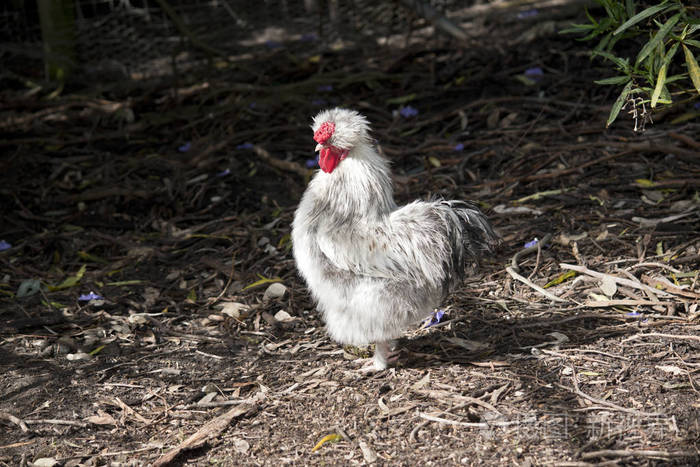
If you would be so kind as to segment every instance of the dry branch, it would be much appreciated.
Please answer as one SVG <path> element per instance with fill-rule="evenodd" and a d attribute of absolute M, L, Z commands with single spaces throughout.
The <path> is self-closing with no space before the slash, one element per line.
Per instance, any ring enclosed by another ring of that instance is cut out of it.
<path fill-rule="evenodd" d="M 594 459 L 604 457 L 660 457 L 664 458 L 683 457 L 698 457 L 700 453 L 691 451 L 675 451 L 653 450 L 634 449 L 626 450 L 623 449 L 619 450 L 606 449 L 608 450 L 603 450 L 588 452 L 581 455 L 582 459 Z"/>
<path fill-rule="evenodd" d="M 307 169 L 296 163 L 289 161 L 280 160 L 274 157 L 266 150 L 259 146 L 255 145 L 253 148 L 257 155 L 271 166 L 289 172 L 295 173 L 304 177 L 308 177 L 312 174 L 311 170 Z"/>
<path fill-rule="evenodd" d="M 514 271 L 512 267 L 508 266 L 506 270 L 513 278 L 527 285 L 541 294 L 550 299 L 557 302 L 567 303 L 568 301 L 556 296 L 539 286 L 538 286 L 526 278 Z"/>
<path fill-rule="evenodd" d="M 245 403 L 231 409 L 227 412 L 210 421 L 178 446 L 159 458 L 153 465 L 156 467 L 167 465 L 174 461 L 177 456 L 185 450 L 197 448 L 204 444 L 207 440 L 218 436 L 236 418 L 245 415 L 249 415 L 257 411 L 259 405 L 257 399 L 251 402 Z"/>
<path fill-rule="evenodd" d="M 2 412 L 0 412 L 0 419 L 3 419 L 15 424 L 15 425 L 19 426 L 22 431 L 22 432 L 27 433 L 29 430 L 25 422 L 17 417 L 14 416 L 8 413 Z"/>
<path fill-rule="evenodd" d="M 609 278 L 619 284 L 648 292 L 652 294 L 658 294 L 667 296 L 670 295 L 669 293 L 656 289 L 650 287 L 643 284 L 638 281 L 634 281 L 630 279 L 621 278 L 616 276 L 591 270 L 584 266 L 566 264 L 561 262 L 559 266 L 563 269 L 572 270 L 594 277 L 602 279 Z"/>
<path fill-rule="evenodd" d="M 691 340 L 700 342 L 700 336 L 686 335 L 677 335 L 661 333 L 655 333 L 651 333 L 637 334 L 621 341 L 623 343 L 628 341 L 633 340 L 639 339 L 647 337 L 660 337 L 672 339 L 680 339 Z"/>
<path fill-rule="evenodd" d="M 587 307 L 602 308 L 620 306 L 668 306 L 676 304 L 672 302 L 653 301 L 638 299 L 640 300 L 630 299 L 616 299 L 614 300 L 602 300 L 588 301 L 583 304 Z"/>
<path fill-rule="evenodd" d="M 498 421 L 498 420 L 487 422 L 463 422 L 455 420 L 451 420 L 424 413 L 419 413 L 419 417 L 429 421 L 431 421 L 443 424 L 468 427 L 483 428 L 501 427 L 517 425 L 535 422 L 537 419 L 533 417 L 521 420 L 505 421 Z"/>

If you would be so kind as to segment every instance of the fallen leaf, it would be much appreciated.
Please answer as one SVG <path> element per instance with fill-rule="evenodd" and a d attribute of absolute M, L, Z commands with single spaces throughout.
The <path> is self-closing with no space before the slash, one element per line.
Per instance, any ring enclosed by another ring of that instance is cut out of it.
<path fill-rule="evenodd" d="M 274 318 L 278 321 L 283 322 L 287 322 L 292 321 L 295 319 L 289 313 L 284 310 L 279 310 L 274 316 Z"/>
<path fill-rule="evenodd" d="M 609 276 L 605 276 L 602 280 L 600 286 L 601 291 L 608 297 L 612 298 L 617 291 L 617 286 L 616 282 L 613 277 Z"/>
<path fill-rule="evenodd" d="M 234 450 L 239 453 L 246 455 L 249 450 L 250 446 L 248 442 L 243 439 L 238 438 L 234 438 L 232 441 Z"/>
<path fill-rule="evenodd" d="M 48 291 L 56 291 L 61 290 L 72 287 L 78 284 L 82 278 L 86 270 L 86 266 L 84 263 L 81 267 L 75 276 L 71 276 L 65 279 L 61 284 L 54 286 L 48 286 Z"/>
<path fill-rule="evenodd" d="M 58 464 L 59 464 L 58 460 L 54 458 L 40 458 L 36 460 L 32 463 L 32 467 L 52 467 Z"/>
<path fill-rule="evenodd" d="M 679 375 L 686 374 L 684 370 L 676 366 L 670 365 L 656 365 L 656 368 L 668 373 L 672 373 L 674 375 Z"/>
<path fill-rule="evenodd" d="M 250 310 L 249 306 L 245 304 L 236 302 L 224 302 L 220 304 L 221 313 L 233 318 L 238 319 L 243 315 L 247 314 L 246 312 Z"/>
<path fill-rule="evenodd" d="M 654 187 L 655 183 L 652 181 L 648 179 L 640 179 L 642 178 L 634 180 L 638 186 L 647 188 Z"/>
<path fill-rule="evenodd" d="M 98 410 L 98 415 L 95 415 L 85 418 L 87 422 L 98 425 L 116 425 L 117 423 L 115 419 L 109 414 L 101 410 Z"/>
<path fill-rule="evenodd" d="M 567 234 L 562 232 L 557 238 L 557 242 L 564 246 L 568 246 L 572 242 L 574 242 L 586 238 L 588 234 L 584 232 L 580 234 L 572 235 Z"/>
<path fill-rule="evenodd" d="M 566 280 L 570 278 L 575 277 L 577 273 L 574 271 L 570 270 L 560 275 L 556 278 L 547 283 L 543 288 L 547 288 L 552 286 L 561 284 L 562 283 Z"/>
<path fill-rule="evenodd" d="M 41 282 L 36 279 L 29 279 L 21 282 L 16 293 L 17 298 L 22 298 L 31 296 L 37 293 L 41 290 Z"/>
<path fill-rule="evenodd" d="M 342 440 L 342 435 L 334 433 L 325 436 L 315 445 L 311 452 L 314 452 L 318 450 L 327 442 L 336 442 Z"/>
<path fill-rule="evenodd" d="M 371 449 L 365 441 L 361 441 L 358 443 L 362 452 L 364 460 L 369 464 L 376 462 L 378 458 L 377 454 Z"/>
<path fill-rule="evenodd" d="M 592 292 L 588 294 L 593 300 L 598 301 L 605 302 L 609 301 L 608 297 L 605 296 L 600 294 L 592 293 Z"/>
<path fill-rule="evenodd" d="M 282 279 L 278 277 L 272 278 L 266 278 L 261 275 L 257 275 L 261 278 L 260 279 L 244 287 L 242 290 L 246 290 L 255 287 L 268 283 L 275 282 L 281 282 Z"/>

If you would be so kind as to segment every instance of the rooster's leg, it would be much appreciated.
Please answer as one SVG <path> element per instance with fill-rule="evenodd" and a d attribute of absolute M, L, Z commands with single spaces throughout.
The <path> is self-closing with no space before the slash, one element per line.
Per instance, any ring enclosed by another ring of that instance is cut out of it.
<path fill-rule="evenodd" d="M 378 371 L 384 370 L 389 366 L 393 366 L 398 361 L 399 352 L 396 348 L 396 341 L 385 341 L 376 343 L 376 347 L 374 357 L 374 369 Z"/>

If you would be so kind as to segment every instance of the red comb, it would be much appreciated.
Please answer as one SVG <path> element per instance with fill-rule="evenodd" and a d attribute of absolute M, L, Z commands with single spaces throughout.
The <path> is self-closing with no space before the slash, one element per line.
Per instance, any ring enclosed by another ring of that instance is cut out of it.
<path fill-rule="evenodd" d="M 321 144 L 325 144 L 329 140 L 333 134 L 335 130 L 335 123 L 327 121 L 323 123 L 314 134 L 314 139 L 317 143 Z"/>

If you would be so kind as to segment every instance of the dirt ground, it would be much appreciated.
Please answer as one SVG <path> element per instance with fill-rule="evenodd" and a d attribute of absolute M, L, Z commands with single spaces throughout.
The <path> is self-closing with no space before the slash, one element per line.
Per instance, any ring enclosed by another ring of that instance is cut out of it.
<path fill-rule="evenodd" d="M 49 90 L 29 94 L 15 78 L 2 77 L 1 239 L 10 246 L 0 253 L 0 465 L 508 465 L 697 465 L 700 460 L 700 283 L 700 114 L 691 101 L 657 113 L 645 133 L 635 134 L 626 113 L 607 131 L 605 123 L 616 89 L 592 84 L 611 72 L 586 56 L 586 45 L 531 20 L 495 23 L 465 47 L 441 36 L 402 48 L 324 48 L 293 43 L 265 50 L 226 67 L 200 67 L 171 80 L 76 86 L 48 99 Z M 477 200 L 504 239 L 503 247 L 447 300 L 440 323 L 411 330 L 400 342 L 400 365 L 371 376 L 357 372 L 373 349 L 343 348 L 329 339 L 292 261 L 289 239 L 290 223 L 314 162 L 310 119 L 321 107 L 350 106 L 368 115 L 381 150 L 392 160 L 397 202 L 433 196 Z"/>

